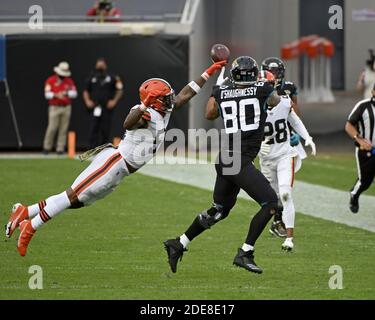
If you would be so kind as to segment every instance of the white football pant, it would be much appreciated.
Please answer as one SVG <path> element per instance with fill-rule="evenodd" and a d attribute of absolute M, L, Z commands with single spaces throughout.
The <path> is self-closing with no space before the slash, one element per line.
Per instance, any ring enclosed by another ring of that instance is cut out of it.
<path fill-rule="evenodd" d="M 78 196 L 78 200 L 86 206 L 91 204 L 97 200 L 102 198 L 111 193 L 124 177 L 129 175 L 129 171 L 123 158 L 117 149 L 113 148 L 106 148 L 96 155 L 92 162 L 75 180 L 71 187 Z"/>
<path fill-rule="evenodd" d="M 292 190 L 294 181 L 295 165 L 295 158 L 290 156 L 278 159 L 266 160 L 260 160 L 261 171 L 265 176 L 270 183 L 272 188 L 274 189 L 277 195 L 283 206 L 283 211 L 282 218 L 286 228 L 294 228 L 295 216 L 295 209 L 292 197 Z"/>

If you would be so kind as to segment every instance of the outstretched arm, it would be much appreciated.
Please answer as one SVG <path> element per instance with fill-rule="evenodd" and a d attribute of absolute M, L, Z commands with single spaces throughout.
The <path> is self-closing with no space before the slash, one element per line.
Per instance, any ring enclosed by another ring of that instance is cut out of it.
<path fill-rule="evenodd" d="M 292 109 L 288 117 L 288 121 L 296 132 L 305 140 L 305 146 L 310 146 L 312 150 L 312 155 L 316 155 L 316 147 L 311 136 L 309 134 L 305 126 L 302 121 L 298 116 L 293 109 Z"/>
<path fill-rule="evenodd" d="M 305 140 L 307 140 L 310 136 L 305 126 L 302 121 L 298 116 L 294 110 L 292 109 L 288 117 L 288 121 L 296 132 Z"/>
<path fill-rule="evenodd" d="M 209 78 L 211 76 L 217 71 L 221 69 L 227 62 L 228 61 L 220 61 L 213 64 L 207 69 L 205 71 L 201 76 L 194 81 L 192 81 L 188 84 L 180 91 L 176 97 L 175 106 L 177 108 L 179 108 L 188 102 L 191 98 L 197 94 Z"/>

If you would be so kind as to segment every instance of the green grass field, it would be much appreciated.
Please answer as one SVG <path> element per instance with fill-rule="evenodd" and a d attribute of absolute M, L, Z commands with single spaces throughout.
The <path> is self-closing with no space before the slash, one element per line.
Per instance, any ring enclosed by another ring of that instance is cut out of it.
<path fill-rule="evenodd" d="M 171 274 L 161 241 L 181 234 L 200 210 L 207 208 L 211 202 L 210 192 L 141 175 L 136 173 L 126 179 L 113 194 L 89 207 L 77 210 L 67 210 L 39 230 L 30 244 L 28 255 L 23 258 L 19 256 L 16 247 L 16 236 L 6 242 L 4 235 L 0 245 L 0 299 L 375 299 L 375 275 L 374 271 L 375 233 L 299 214 L 296 227 L 296 250 L 292 253 L 281 252 L 281 240 L 272 237 L 265 231 L 259 240 L 256 249 L 256 261 L 264 270 L 263 275 L 254 275 L 231 265 L 237 249 L 242 243 L 247 232 L 249 220 L 257 210 L 256 205 L 240 198 L 230 217 L 195 240 L 179 265 L 178 274 Z M 0 183 L 1 187 L 0 224 L 5 225 L 11 204 L 20 201 L 29 204 L 66 189 L 85 165 L 73 160 L 61 159 L 57 160 L 0 160 Z M 296 178 L 309 182 L 346 190 L 354 183 L 356 168 L 352 155 L 322 156 L 306 162 Z M 27 270 L 32 264 L 43 267 L 44 290 L 31 290 L 27 287 L 30 275 Z M 328 284 L 330 275 L 328 271 L 331 265 L 340 265 L 344 270 L 343 290 L 330 290 Z M 374 185 L 366 194 L 375 195 Z"/>

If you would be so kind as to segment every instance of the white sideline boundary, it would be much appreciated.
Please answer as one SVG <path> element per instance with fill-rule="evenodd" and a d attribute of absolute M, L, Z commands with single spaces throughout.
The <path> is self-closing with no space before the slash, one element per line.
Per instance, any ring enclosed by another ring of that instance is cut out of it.
<path fill-rule="evenodd" d="M 370 231 L 375 232 L 375 196 L 362 195 L 360 199 L 360 211 L 356 214 L 351 213 L 348 206 L 350 193 L 331 188 L 299 181 L 296 181 L 293 196 L 297 212 L 302 212 L 303 214 Z M 165 164 L 161 165 L 155 164 L 150 164 L 143 167 L 139 172 L 142 174 L 196 187 L 203 189 L 212 191 L 214 186 L 216 174 L 214 165 L 210 164 L 193 164 L 189 165 L 173 164 Z M 247 194 L 241 191 L 238 197 L 250 199 Z"/>

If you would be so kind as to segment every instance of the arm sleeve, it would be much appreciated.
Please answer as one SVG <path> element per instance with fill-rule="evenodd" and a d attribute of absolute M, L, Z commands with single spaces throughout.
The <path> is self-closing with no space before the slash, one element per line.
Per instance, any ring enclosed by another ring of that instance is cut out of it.
<path fill-rule="evenodd" d="M 288 117 L 288 121 L 296 132 L 305 140 L 309 139 L 310 137 L 310 136 L 305 126 L 302 121 L 298 116 L 292 109 Z"/>

